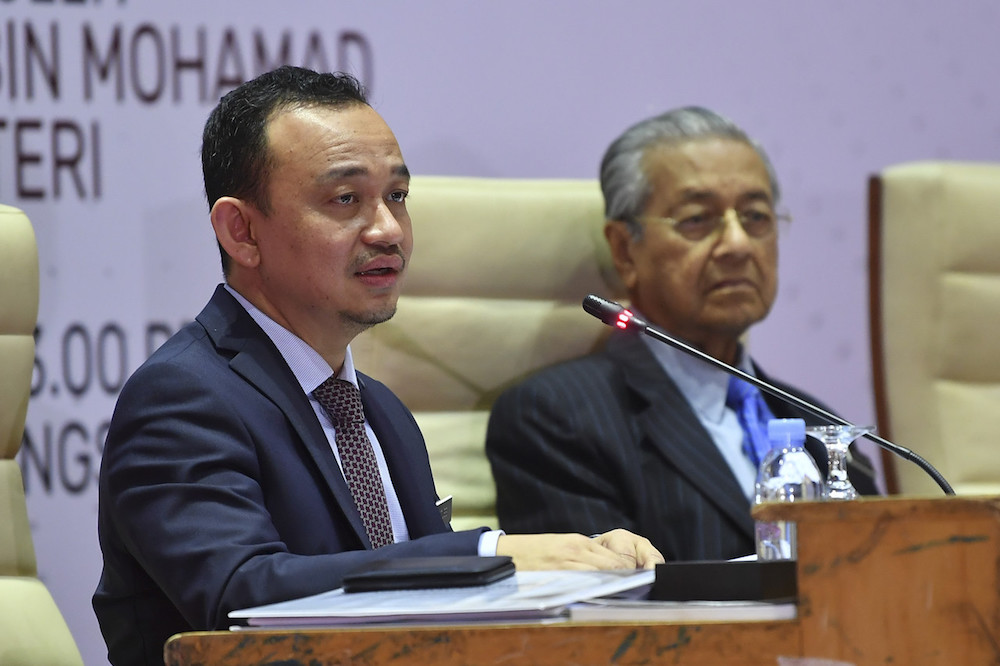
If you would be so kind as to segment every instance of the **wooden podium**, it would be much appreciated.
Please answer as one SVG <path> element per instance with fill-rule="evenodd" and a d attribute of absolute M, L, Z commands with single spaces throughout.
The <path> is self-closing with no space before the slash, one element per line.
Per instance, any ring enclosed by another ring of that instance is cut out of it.
<path fill-rule="evenodd" d="M 645 623 L 475 624 L 415 627 L 196 632 L 174 635 L 164 647 L 167 666 L 281 664 L 641 664 L 809 666 L 841 662 L 857 666 L 966 665 L 1000 664 L 1000 498 L 945 497 L 929 499 L 877 498 L 838 503 L 773 504 L 756 508 L 755 517 L 768 520 L 783 519 L 797 521 L 799 542 L 797 618 L 792 620 L 755 622 Z"/>

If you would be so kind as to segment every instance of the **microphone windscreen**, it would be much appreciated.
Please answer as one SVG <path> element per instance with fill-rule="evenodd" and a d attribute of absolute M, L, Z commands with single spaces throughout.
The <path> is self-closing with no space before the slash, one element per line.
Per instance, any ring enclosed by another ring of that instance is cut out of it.
<path fill-rule="evenodd" d="M 582 302 L 585 311 L 601 320 L 605 324 L 624 330 L 643 330 L 647 327 L 646 323 L 620 304 L 604 299 L 593 294 L 589 294 Z"/>
<path fill-rule="evenodd" d="M 582 305 L 585 311 L 599 319 L 606 324 L 613 326 L 617 325 L 619 316 L 624 310 L 623 306 L 592 294 L 584 297 Z"/>

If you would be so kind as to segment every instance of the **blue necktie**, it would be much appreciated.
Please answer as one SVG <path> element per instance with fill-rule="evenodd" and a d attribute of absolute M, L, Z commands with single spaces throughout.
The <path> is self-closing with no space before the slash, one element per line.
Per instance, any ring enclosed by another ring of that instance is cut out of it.
<path fill-rule="evenodd" d="M 726 405 L 735 411 L 744 432 L 743 452 L 753 463 L 755 467 L 759 467 L 761 461 L 770 449 L 770 443 L 767 436 L 767 426 L 773 415 L 765 402 L 759 389 L 743 380 L 734 376 L 729 379 L 726 401 Z"/>

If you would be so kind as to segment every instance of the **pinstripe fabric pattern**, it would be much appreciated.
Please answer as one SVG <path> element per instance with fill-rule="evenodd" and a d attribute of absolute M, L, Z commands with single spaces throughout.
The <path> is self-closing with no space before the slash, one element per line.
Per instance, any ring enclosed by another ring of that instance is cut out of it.
<path fill-rule="evenodd" d="M 678 389 L 636 334 L 615 332 L 604 351 L 549 368 L 504 392 L 494 404 L 485 444 L 497 487 L 497 511 L 501 529 L 521 533 L 569 531 L 593 534 L 622 526 L 646 537 L 670 560 L 722 559 L 748 554 L 754 550 L 750 504 L 717 448 Z M 776 417 L 815 420 L 794 407 L 767 400 Z M 861 492 L 874 493 L 874 481 L 855 470 L 852 476 Z M 826 462 L 820 446 L 811 451 L 822 468 Z"/>

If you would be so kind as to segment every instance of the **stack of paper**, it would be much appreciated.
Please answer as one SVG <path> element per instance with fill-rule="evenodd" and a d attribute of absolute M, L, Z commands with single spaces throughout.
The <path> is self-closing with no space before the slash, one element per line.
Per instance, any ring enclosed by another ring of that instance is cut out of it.
<path fill-rule="evenodd" d="M 636 571 L 518 571 L 511 577 L 483 586 L 421 590 L 403 590 L 345 593 L 342 588 L 299 599 L 231 612 L 229 617 L 255 627 L 296 626 L 302 627 L 368 623 L 403 622 L 417 623 L 493 620 L 532 619 L 566 615 L 569 605 L 582 600 L 613 595 L 651 586 L 655 578 L 655 572 L 650 570 Z"/>

